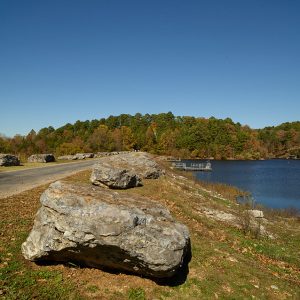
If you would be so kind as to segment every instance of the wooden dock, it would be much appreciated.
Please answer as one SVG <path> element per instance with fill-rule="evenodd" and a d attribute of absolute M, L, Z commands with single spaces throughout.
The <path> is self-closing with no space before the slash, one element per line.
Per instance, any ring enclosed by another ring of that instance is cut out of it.
<path fill-rule="evenodd" d="M 180 170 L 189 171 L 212 171 L 211 163 L 210 162 L 202 163 L 191 163 L 188 167 L 187 163 L 183 162 L 175 162 L 171 165 L 175 168 Z"/>

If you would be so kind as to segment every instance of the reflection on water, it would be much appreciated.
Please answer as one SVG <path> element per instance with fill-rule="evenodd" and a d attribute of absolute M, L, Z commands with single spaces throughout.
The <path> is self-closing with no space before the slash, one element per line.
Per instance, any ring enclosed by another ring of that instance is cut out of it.
<path fill-rule="evenodd" d="M 300 209 L 300 160 L 266 160 L 264 161 L 211 161 L 212 165 L 212 172 L 195 172 L 195 176 L 200 180 L 229 184 L 250 192 L 257 203 L 260 203 L 266 206 L 274 208 L 278 208 L 295 207 Z"/>

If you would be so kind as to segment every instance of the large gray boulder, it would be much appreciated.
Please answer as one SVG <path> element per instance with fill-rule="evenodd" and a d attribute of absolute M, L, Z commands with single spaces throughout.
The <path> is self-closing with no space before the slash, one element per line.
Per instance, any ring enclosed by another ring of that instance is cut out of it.
<path fill-rule="evenodd" d="M 53 154 L 35 154 L 31 155 L 28 159 L 28 162 L 38 162 L 43 163 L 54 162 L 55 160 L 55 158 Z"/>
<path fill-rule="evenodd" d="M 142 178 L 149 179 L 157 179 L 166 172 L 155 162 L 150 154 L 143 152 L 126 152 L 121 154 L 100 159 L 100 164 L 102 160 L 111 165 L 115 167 L 126 168 L 137 174 Z"/>
<path fill-rule="evenodd" d="M 15 155 L 7 154 L 0 154 L 0 166 L 19 166 L 20 164 L 20 160 Z"/>
<path fill-rule="evenodd" d="M 126 169 L 122 168 L 112 167 L 105 163 L 99 163 L 94 165 L 90 179 L 93 184 L 95 185 L 107 187 L 114 189 L 124 189 L 136 187 L 141 186 L 142 184 L 140 177 L 136 174 Z"/>
<path fill-rule="evenodd" d="M 81 265 L 97 268 L 103 267 L 132 272 L 156 278 L 170 277 L 177 273 L 183 264 L 186 256 L 189 252 L 189 233 L 187 227 L 175 221 L 170 214 L 168 210 L 161 205 L 149 199 L 115 192 L 108 189 L 96 188 L 91 185 L 74 185 L 57 181 L 52 184 L 42 195 L 40 200 L 42 205 L 36 216 L 33 228 L 27 239 L 22 245 L 22 253 L 26 259 L 42 263 L 49 262 L 71 262 Z"/>

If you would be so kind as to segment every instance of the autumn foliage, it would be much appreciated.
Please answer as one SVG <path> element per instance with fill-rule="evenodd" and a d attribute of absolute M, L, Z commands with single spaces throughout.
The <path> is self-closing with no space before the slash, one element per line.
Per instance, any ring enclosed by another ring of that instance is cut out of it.
<path fill-rule="evenodd" d="M 275 127 L 267 127 L 263 129 L 252 129 L 248 126 L 243 126 L 239 123 L 234 123 L 229 117 L 223 120 L 212 117 L 208 119 L 185 116 L 174 116 L 171 112 L 158 114 L 144 115 L 138 113 L 134 115 L 122 114 L 118 116 L 111 116 L 105 119 L 86 121 L 78 121 L 73 124 L 68 124 L 56 129 L 52 127 L 43 128 L 36 133 L 33 129 L 25 136 L 17 135 L 10 139 L 0 135 L 0 152 L 17 154 L 21 156 L 27 156 L 33 153 L 43 153 L 50 152 L 58 155 L 73 154 L 79 152 L 98 152 L 105 151 L 142 150 L 154 153 L 185 157 L 225 159 L 255 159 L 277 157 L 300 157 L 300 122 L 285 123 Z"/>

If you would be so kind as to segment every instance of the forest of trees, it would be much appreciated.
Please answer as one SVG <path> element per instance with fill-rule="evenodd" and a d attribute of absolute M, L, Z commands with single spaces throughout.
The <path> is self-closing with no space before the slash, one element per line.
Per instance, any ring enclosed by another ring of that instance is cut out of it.
<path fill-rule="evenodd" d="M 73 124 L 69 123 L 57 129 L 51 127 L 43 128 L 36 133 L 33 129 L 25 136 L 17 135 L 12 138 L 0 136 L 0 153 L 11 153 L 26 157 L 34 153 L 53 153 L 57 155 L 74 154 L 80 152 L 101 152 L 106 151 L 141 150 L 153 153 L 171 155 L 177 157 L 185 157 L 225 159 L 259 159 L 264 158 L 287 157 L 291 156 L 300 158 L 300 122 L 284 123 L 275 127 L 267 127 L 263 129 L 252 129 L 248 126 L 243 126 L 239 123 L 234 123 L 229 117 L 223 120 L 212 117 L 208 119 L 186 116 L 174 116 L 171 112 L 158 114 L 143 114 L 138 113 L 133 116 L 128 114 L 122 114 L 118 116 L 111 116 L 99 120 L 85 121 L 78 121 Z"/>

